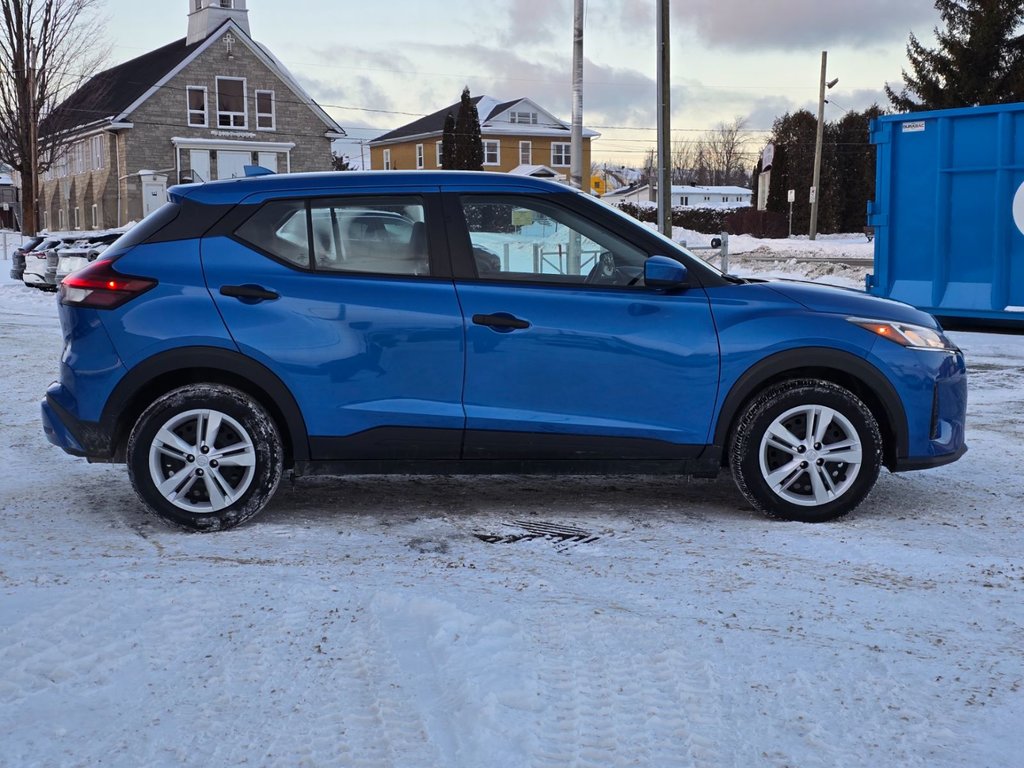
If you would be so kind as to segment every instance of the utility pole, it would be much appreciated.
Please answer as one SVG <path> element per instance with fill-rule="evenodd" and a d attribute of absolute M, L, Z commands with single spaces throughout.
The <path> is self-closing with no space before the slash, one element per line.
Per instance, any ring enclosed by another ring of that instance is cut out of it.
<path fill-rule="evenodd" d="M 572 104 L 570 182 L 574 188 L 584 190 L 583 179 L 583 146 L 582 135 L 583 113 L 583 39 L 584 17 L 584 0 L 574 0 L 574 6 Z"/>
<path fill-rule="evenodd" d="M 657 86 L 658 94 L 657 138 L 658 148 L 658 229 L 667 237 L 672 237 L 671 204 L 671 177 L 670 156 L 671 152 L 670 121 L 670 66 L 669 33 L 669 0 L 658 0 L 657 32 L 658 42 Z"/>
<path fill-rule="evenodd" d="M 39 229 L 39 202 L 40 196 L 38 186 L 38 129 L 36 91 L 36 72 L 34 66 L 29 66 L 26 71 L 27 87 L 29 98 L 28 110 L 29 114 L 29 143 L 30 149 L 29 168 L 31 196 L 30 204 L 31 218 L 25 215 L 23 223 L 23 235 L 36 235 Z"/>
<path fill-rule="evenodd" d="M 825 93 L 826 89 L 830 89 L 836 85 L 838 78 L 826 82 L 827 73 L 827 51 L 822 51 L 816 139 L 812 187 L 811 188 L 811 203 L 809 239 L 815 240 L 817 234 L 818 204 L 821 196 L 819 187 L 820 183 L 820 174 L 822 154 L 824 119 Z"/>

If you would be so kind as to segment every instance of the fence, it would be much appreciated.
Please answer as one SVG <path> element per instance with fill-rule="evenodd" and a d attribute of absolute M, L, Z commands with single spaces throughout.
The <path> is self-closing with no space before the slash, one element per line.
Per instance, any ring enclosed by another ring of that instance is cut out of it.
<path fill-rule="evenodd" d="M 701 257 L 704 261 L 708 261 L 717 255 L 720 259 L 720 268 L 722 272 L 728 272 L 729 266 L 729 234 L 723 231 L 719 236 L 712 238 L 710 246 L 700 246 L 688 247 L 686 241 L 681 241 L 680 245 L 696 255 Z"/>

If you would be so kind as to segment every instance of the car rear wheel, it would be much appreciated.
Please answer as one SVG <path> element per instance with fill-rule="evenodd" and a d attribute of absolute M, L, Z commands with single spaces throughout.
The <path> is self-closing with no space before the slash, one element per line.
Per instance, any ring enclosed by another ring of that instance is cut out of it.
<path fill-rule="evenodd" d="M 831 382 L 819 380 L 798 380 L 783 382 L 771 387 L 751 401 L 739 419 L 733 438 L 730 455 L 733 476 L 741 492 L 754 507 L 772 516 L 803 522 L 823 522 L 844 515 L 858 506 L 874 486 L 882 463 L 882 440 L 876 420 L 868 407 L 850 391 Z"/>
<path fill-rule="evenodd" d="M 227 529 L 252 518 L 265 507 L 276 490 L 283 470 L 282 442 L 276 424 L 261 405 L 239 390 L 219 384 L 197 384 L 179 388 L 159 398 L 140 416 L 130 436 L 127 449 L 129 474 L 136 493 L 150 511 L 165 520 L 191 530 L 207 531 Z"/>

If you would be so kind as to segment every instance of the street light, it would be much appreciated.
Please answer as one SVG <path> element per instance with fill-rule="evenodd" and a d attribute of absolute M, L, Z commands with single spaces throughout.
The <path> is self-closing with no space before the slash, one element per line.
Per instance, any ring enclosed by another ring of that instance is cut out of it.
<path fill-rule="evenodd" d="M 811 189 L 811 211 L 810 218 L 809 239 L 815 240 L 817 232 L 818 204 L 823 135 L 824 108 L 825 102 L 825 91 L 834 87 L 839 82 L 838 77 L 826 82 L 827 58 L 827 51 L 822 51 L 820 84 L 815 153 L 813 175 L 813 181 Z"/>

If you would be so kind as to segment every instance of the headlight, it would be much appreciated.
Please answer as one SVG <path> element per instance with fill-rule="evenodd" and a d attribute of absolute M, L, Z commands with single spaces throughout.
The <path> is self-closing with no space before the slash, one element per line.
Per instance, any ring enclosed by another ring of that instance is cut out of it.
<path fill-rule="evenodd" d="M 902 346 L 919 349 L 946 351 L 957 351 L 958 349 L 944 334 L 935 329 L 908 323 L 860 318 L 848 318 L 849 321 L 861 327 Z"/>

